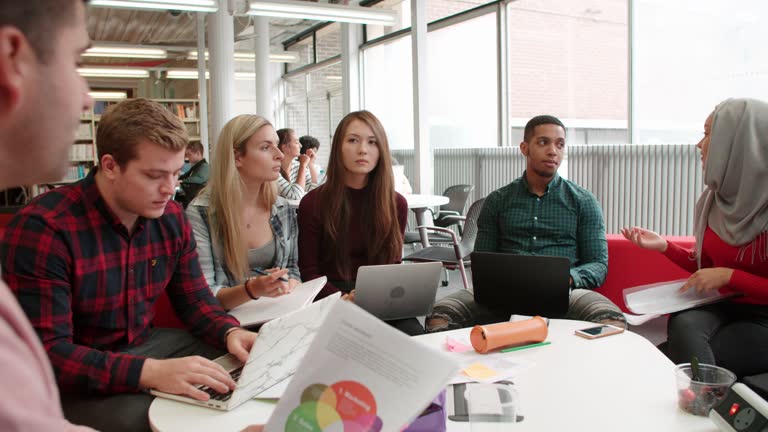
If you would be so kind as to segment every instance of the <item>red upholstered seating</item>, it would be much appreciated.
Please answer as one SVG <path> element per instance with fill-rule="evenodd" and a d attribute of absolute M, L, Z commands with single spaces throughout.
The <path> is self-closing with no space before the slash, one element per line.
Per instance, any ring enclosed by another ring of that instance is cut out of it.
<path fill-rule="evenodd" d="M 627 313 L 622 294 L 624 289 L 647 284 L 677 279 L 687 278 L 690 274 L 683 270 L 659 253 L 639 248 L 619 235 L 607 234 L 609 259 L 608 272 L 605 283 L 596 291 L 606 296 Z M 692 248 L 694 243 L 694 237 L 682 237 L 664 236 L 667 240 L 686 248 Z"/>

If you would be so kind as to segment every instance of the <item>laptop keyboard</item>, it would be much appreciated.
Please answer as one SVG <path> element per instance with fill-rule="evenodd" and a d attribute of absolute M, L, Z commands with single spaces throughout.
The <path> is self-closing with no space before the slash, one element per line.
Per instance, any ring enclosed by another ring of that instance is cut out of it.
<path fill-rule="evenodd" d="M 211 400 L 215 400 L 224 402 L 229 400 L 233 394 L 233 390 L 230 390 L 226 393 L 221 393 L 207 386 L 202 386 L 198 388 L 205 392 L 209 395 Z M 237 382 L 242 372 L 243 368 L 242 366 L 238 368 L 230 371 L 230 375 L 233 380 Z"/>

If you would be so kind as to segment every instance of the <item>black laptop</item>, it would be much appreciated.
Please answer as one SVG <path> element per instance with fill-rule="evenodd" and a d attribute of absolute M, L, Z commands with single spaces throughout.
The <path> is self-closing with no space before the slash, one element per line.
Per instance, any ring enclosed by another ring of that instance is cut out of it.
<path fill-rule="evenodd" d="M 471 257 L 472 276 L 475 301 L 481 305 L 512 314 L 558 317 L 565 315 L 568 309 L 570 290 L 569 286 L 570 272 L 570 260 L 564 257 L 543 256 L 482 252 L 472 252 Z"/>

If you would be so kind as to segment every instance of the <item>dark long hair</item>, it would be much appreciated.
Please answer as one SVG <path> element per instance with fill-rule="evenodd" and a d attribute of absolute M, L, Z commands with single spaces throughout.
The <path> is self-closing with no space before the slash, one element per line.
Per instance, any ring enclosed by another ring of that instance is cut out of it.
<path fill-rule="evenodd" d="M 287 144 L 290 140 L 292 134 L 296 134 L 294 130 L 290 128 L 284 128 L 276 131 L 279 139 L 278 144 L 278 148 L 282 153 L 283 149 L 283 146 Z M 291 181 L 290 177 L 290 173 L 285 171 L 281 166 L 280 172 L 284 179 L 290 182 Z"/>
<path fill-rule="evenodd" d="M 347 171 L 343 164 L 342 149 L 344 139 L 348 126 L 355 120 L 364 122 L 374 133 L 379 151 L 379 158 L 376 167 L 369 173 L 367 186 L 370 190 L 362 210 L 362 221 L 372 223 L 365 233 L 368 264 L 392 264 L 401 253 L 403 240 L 399 223 L 390 152 L 387 137 L 381 122 L 370 111 L 358 111 L 350 113 L 343 118 L 337 127 L 333 137 L 325 183 L 318 192 L 322 219 L 322 231 L 323 244 L 330 248 L 327 258 L 345 280 L 351 280 L 355 277 L 351 272 L 347 233 L 350 209 L 346 181 Z"/>

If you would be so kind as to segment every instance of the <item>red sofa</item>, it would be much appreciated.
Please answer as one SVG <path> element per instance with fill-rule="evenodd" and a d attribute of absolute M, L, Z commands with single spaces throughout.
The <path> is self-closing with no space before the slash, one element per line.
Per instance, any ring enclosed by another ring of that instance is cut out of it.
<path fill-rule="evenodd" d="M 624 311 L 628 313 L 623 298 L 623 290 L 631 287 L 670 280 L 687 278 L 690 274 L 673 263 L 660 253 L 639 248 L 620 235 L 607 234 L 609 262 L 607 276 L 604 283 L 597 291 L 610 299 Z M 692 248 L 694 244 L 694 237 L 681 237 L 665 236 L 666 239 L 686 248 Z"/>

